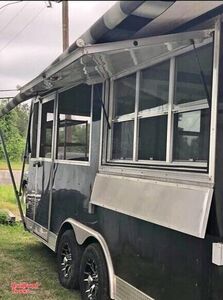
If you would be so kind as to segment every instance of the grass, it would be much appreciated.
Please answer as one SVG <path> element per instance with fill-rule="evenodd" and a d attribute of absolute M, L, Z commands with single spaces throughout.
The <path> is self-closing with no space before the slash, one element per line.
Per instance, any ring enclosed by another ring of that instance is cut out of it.
<path fill-rule="evenodd" d="M 81 300 L 78 292 L 65 289 L 60 285 L 57 278 L 56 265 L 56 258 L 53 252 L 41 243 L 36 240 L 30 233 L 24 231 L 21 225 L 10 226 L 0 225 L 0 264 L 1 268 L 0 277 L 0 299 L 5 300 L 23 299 L 32 300 L 39 299 L 60 300 L 66 299 Z M 11 283 L 39 283 L 41 286 L 30 295 L 16 295 L 12 294 L 11 287 Z"/>
<path fill-rule="evenodd" d="M 42 299 L 57 300 L 68 300 L 66 299 L 81 300 L 78 292 L 65 289 L 59 284 L 56 267 L 56 255 L 42 243 L 38 241 L 28 232 L 24 231 L 23 226 L 17 222 L 14 226 L 0 224 L 0 299 L 3 300 L 25 299 L 30 300 Z M 10 185 L 0 186 L 0 210 L 8 209 L 16 215 L 17 217 L 19 214 L 12 186 Z M 31 294 L 24 295 L 22 294 L 13 294 L 11 290 L 11 284 L 18 283 L 37 283 L 41 286 Z"/>
<path fill-rule="evenodd" d="M 22 162 L 20 161 L 11 161 L 11 166 L 13 170 L 21 170 L 22 164 Z M 7 164 L 5 160 L 0 160 L 0 170 L 8 170 L 8 168 Z"/>
<path fill-rule="evenodd" d="M 17 218 L 19 217 L 19 213 L 17 205 L 16 200 L 13 189 L 12 185 L 0 185 L 0 210 L 10 210 Z"/>

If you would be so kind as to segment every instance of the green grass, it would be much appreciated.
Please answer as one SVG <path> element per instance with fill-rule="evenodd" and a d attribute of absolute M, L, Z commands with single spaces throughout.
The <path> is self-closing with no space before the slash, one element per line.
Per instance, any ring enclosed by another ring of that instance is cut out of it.
<path fill-rule="evenodd" d="M 19 212 L 14 193 L 12 185 L 1 185 L 0 188 L 0 210 L 10 210 L 18 219 L 19 215 Z"/>
<path fill-rule="evenodd" d="M 54 253 L 44 245 L 36 240 L 30 233 L 24 231 L 21 225 L 10 226 L 4 225 L 0 225 L 0 266 L 1 270 L 0 275 L 0 299 L 4 300 L 25 299 L 30 300 L 41 299 L 60 300 L 58 299 L 75 300 L 81 300 L 78 292 L 65 289 L 59 284 L 57 276 L 56 265 L 56 258 Z M 38 282 L 40 284 L 40 288 L 34 291 L 33 295 L 14 295 L 11 291 L 11 284 L 14 283 L 23 283 L 21 282 L 34 283 Z"/>
<path fill-rule="evenodd" d="M 23 226 L 17 223 L 17 224 L 13 226 L 0 224 L 0 299 L 5 300 L 24 299 L 24 296 L 27 300 L 44 299 L 54 300 L 67 299 L 80 300 L 79 293 L 74 291 L 70 291 L 63 288 L 59 283 L 57 278 L 56 263 L 56 257 L 54 253 L 30 234 L 30 233 L 24 231 Z M 0 211 L 8 209 L 18 217 L 19 214 L 12 186 L 10 185 L 0 186 Z M 34 283 L 38 282 L 40 284 L 40 288 L 31 295 L 23 295 L 13 294 L 11 290 L 11 284 L 14 283 Z"/>
<path fill-rule="evenodd" d="M 11 161 L 11 166 L 13 170 L 21 170 L 22 166 L 22 162 L 21 161 L 15 162 L 17 161 Z M 8 170 L 8 168 L 7 164 L 5 160 L 0 160 L 0 170 Z"/>
<path fill-rule="evenodd" d="M 0 188 L 0 210 L 9 210 L 17 217 L 19 217 L 19 212 L 14 193 L 12 185 L 1 185 Z"/>

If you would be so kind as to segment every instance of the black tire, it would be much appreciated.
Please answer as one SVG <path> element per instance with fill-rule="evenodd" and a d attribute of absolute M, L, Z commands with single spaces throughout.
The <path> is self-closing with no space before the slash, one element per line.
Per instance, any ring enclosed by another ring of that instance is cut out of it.
<path fill-rule="evenodd" d="M 82 253 L 81 248 L 77 243 L 74 234 L 73 230 L 68 230 L 63 233 L 63 234 L 60 239 L 58 247 L 57 256 L 57 265 L 59 280 L 62 286 L 69 289 L 78 289 L 79 287 L 79 274 L 81 255 Z"/>
<path fill-rule="evenodd" d="M 81 296 L 82 300 L 106 300 L 110 299 L 109 294 L 109 290 L 108 275 L 106 263 L 102 250 L 99 244 L 93 243 L 86 247 L 81 260 L 80 271 L 80 288 Z"/>

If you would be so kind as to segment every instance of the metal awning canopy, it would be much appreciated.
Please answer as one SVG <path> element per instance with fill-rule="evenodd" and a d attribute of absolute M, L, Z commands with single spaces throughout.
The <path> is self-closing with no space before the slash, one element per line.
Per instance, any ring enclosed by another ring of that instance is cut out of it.
<path fill-rule="evenodd" d="M 85 83 L 90 84 L 104 81 L 107 78 L 115 76 L 129 69 L 157 60 L 168 53 L 189 45 L 191 37 L 189 33 L 181 33 L 180 36 L 174 35 L 165 36 L 164 34 L 175 31 L 183 25 L 194 20 L 199 17 L 211 12 L 215 11 L 215 15 L 222 13 L 223 9 L 223 1 L 119 1 L 100 18 L 78 39 L 43 72 L 37 77 L 20 89 L 20 93 L 13 98 L 0 112 L 0 117 L 7 113 L 19 104 L 29 99 L 38 95 L 42 96 L 49 92 L 71 84 Z M 193 38 L 197 40 L 210 37 L 209 31 L 202 32 L 198 31 Z M 208 18 L 214 17 L 212 13 Z"/>
<path fill-rule="evenodd" d="M 192 40 L 198 46 L 206 41 L 208 42 L 212 37 L 213 29 L 192 32 L 187 32 L 179 34 L 175 34 L 132 40 L 87 46 L 77 49 L 67 57 L 52 66 L 29 83 L 21 88 L 20 93 L 10 102 L 6 106 L 0 113 L 0 117 L 11 110 L 17 105 L 22 102 L 36 96 L 43 96 L 51 92 L 70 85 L 76 85 L 81 83 L 94 84 L 103 82 L 107 79 L 116 77 L 130 70 L 134 72 L 137 68 L 159 62 L 164 57 L 173 55 L 178 51 L 186 47 L 192 46 Z"/>

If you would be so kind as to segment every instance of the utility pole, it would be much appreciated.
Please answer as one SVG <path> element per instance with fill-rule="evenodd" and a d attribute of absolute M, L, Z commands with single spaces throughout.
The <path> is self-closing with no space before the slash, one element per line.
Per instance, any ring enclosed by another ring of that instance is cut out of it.
<path fill-rule="evenodd" d="M 62 33 L 63 51 L 65 51 L 69 46 L 69 10 L 68 1 L 64 1 L 66 0 L 62 1 Z M 65 146 L 67 142 L 68 143 L 72 143 L 72 127 L 69 126 L 69 123 L 71 119 L 71 115 L 66 115 L 65 118 L 65 125 L 64 129 L 65 131 L 64 133 L 65 139 Z M 66 159 L 66 145 L 65 147 L 64 150 L 64 159 Z"/>
<path fill-rule="evenodd" d="M 62 27 L 63 45 L 63 51 L 65 51 L 69 46 L 69 18 L 68 5 L 68 1 L 62 1 Z"/>

